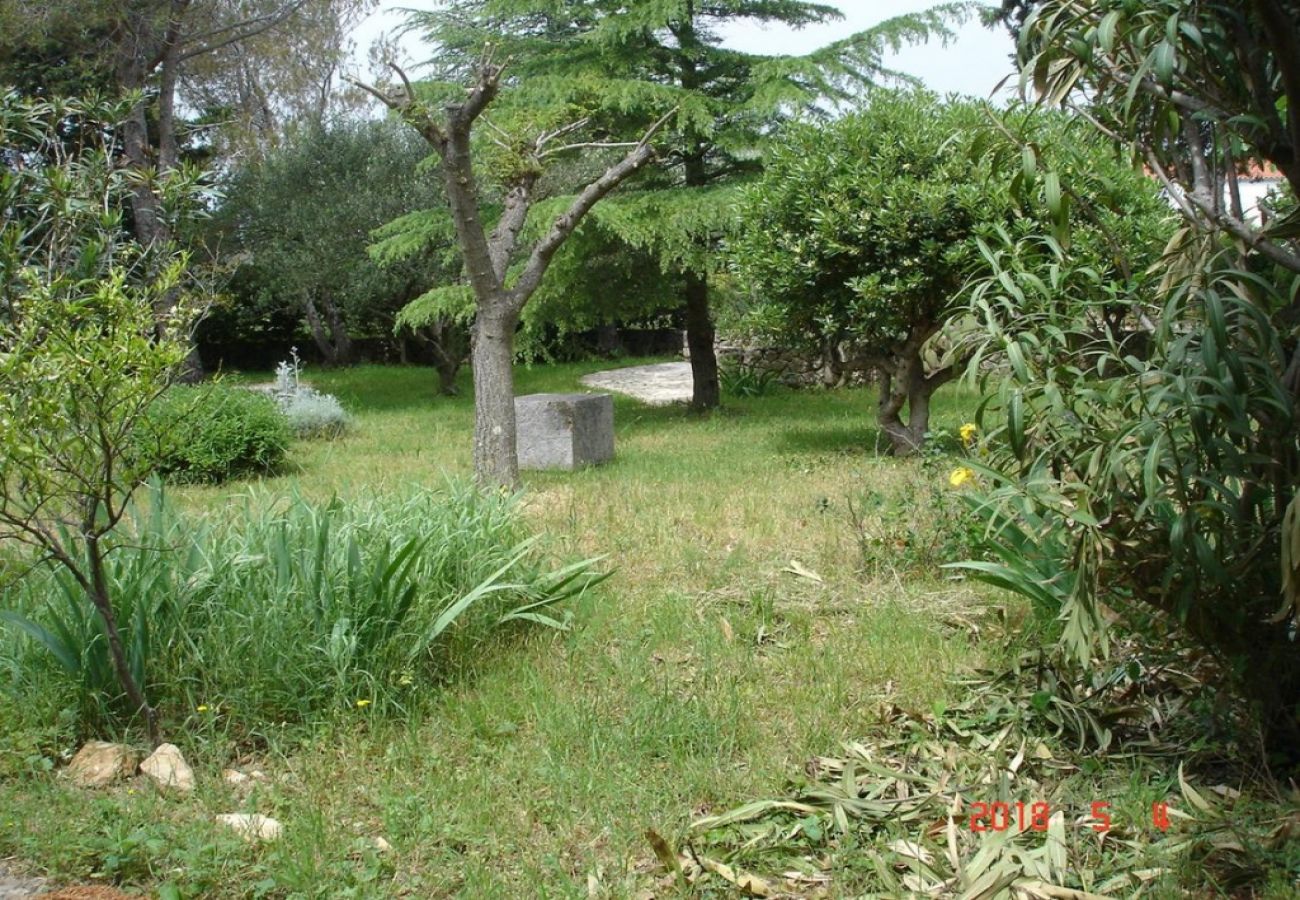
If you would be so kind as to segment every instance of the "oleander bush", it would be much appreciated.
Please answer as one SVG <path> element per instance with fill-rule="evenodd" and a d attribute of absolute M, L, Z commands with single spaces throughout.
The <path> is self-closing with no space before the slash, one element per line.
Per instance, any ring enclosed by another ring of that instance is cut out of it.
<path fill-rule="evenodd" d="M 264 394 L 221 384 L 172 387 L 155 402 L 141 427 L 137 440 L 142 449 L 157 461 L 156 472 L 171 481 L 185 483 L 218 483 L 243 476 L 272 474 L 283 462 L 291 437 L 289 424 L 274 400 Z"/>

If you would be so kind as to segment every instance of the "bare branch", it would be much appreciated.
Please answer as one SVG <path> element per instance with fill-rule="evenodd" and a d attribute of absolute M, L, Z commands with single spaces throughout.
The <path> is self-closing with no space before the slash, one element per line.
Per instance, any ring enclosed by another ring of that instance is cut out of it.
<path fill-rule="evenodd" d="M 200 55 L 207 54 L 244 41 L 270 30 L 286 20 L 306 4 L 306 0 L 294 0 L 271 13 L 218 29 L 196 40 L 209 41 L 223 34 L 229 34 L 213 43 L 205 43 L 179 54 L 178 61 L 184 61 Z M 243 29 L 232 35 L 228 33 L 237 29 Z"/>
<path fill-rule="evenodd" d="M 350 76 L 345 75 L 344 80 L 374 97 L 391 110 L 398 113 L 404 120 L 413 127 L 440 153 L 444 153 L 448 138 L 441 126 L 433 118 L 425 107 L 417 102 L 411 85 L 404 72 L 396 64 L 389 62 L 390 67 L 394 69 L 404 83 L 404 93 L 400 96 L 390 94 Z"/>
<path fill-rule="evenodd" d="M 470 90 L 467 98 L 462 104 L 448 104 L 446 108 L 449 130 L 464 129 L 468 131 L 475 121 L 498 94 L 502 75 L 506 68 L 506 64 L 498 65 L 492 62 L 492 49 L 490 45 L 485 50 L 484 55 L 478 66 L 476 82 Z"/>
<path fill-rule="evenodd" d="M 678 111 L 673 109 L 653 124 L 638 143 L 620 162 L 606 170 L 602 176 L 587 186 L 572 203 L 568 210 L 556 219 L 547 235 L 535 246 L 522 274 L 509 293 L 515 310 L 520 310 L 539 285 L 554 255 L 593 207 L 620 184 L 651 161 L 656 154 L 650 143 L 655 136 Z"/>
<path fill-rule="evenodd" d="M 540 158 L 545 159 L 567 152 L 588 149 L 628 149 L 638 146 L 638 142 L 584 142 L 559 146 L 546 151 L 540 154 Z"/>
<path fill-rule="evenodd" d="M 553 140 L 581 129 L 591 122 L 589 117 L 584 117 L 552 131 L 541 135 L 534 141 L 534 149 L 540 152 L 545 145 Z"/>

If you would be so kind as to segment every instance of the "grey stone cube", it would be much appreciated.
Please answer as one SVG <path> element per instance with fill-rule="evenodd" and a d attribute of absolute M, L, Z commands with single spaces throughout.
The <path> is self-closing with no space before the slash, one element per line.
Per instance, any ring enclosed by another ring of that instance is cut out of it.
<path fill-rule="evenodd" d="M 515 401 L 518 462 L 521 469 L 557 469 L 570 471 L 583 466 L 608 461 L 614 457 L 613 402 L 610 394 L 536 394 L 517 397 Z"/>

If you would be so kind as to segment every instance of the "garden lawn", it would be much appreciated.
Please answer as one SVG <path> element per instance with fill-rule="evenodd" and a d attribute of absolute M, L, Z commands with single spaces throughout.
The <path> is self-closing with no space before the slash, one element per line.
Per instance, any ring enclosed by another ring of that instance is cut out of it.
<path fill-rule="evenodd" d="M 181 896 L 587 896 L 589 888 L 614 897 L 635 894 L 652 866 L 647 828 L 676 840 L 694 816 L 780 793 L 808 759 L 868 734 L 891 706 L 922 712 L 950 701 L 953 676 L 986 661 L 969 625 L 990 603 L 937 570 L 958 510 L 947 481 L 951 462 L 898 461 L 877 456 L 873 390 L 785 391 L 732 401 L 709 417 L 615 397 L 616 460 L 578 473 L 526 473 L 522 514 L 557 559 L 601 555 L 614 576 L 575 604 L 572 630 L 490 642 L 447 683 L 417 686 L 429 699 L 411 720 L 392 721 L 359 707 L 304 730 L 277 731 L 252 744 L 227 741 L 217 720 L 172 735 L 197 768 L 201 788 L 189 799 L 168 799 L 142 783 L 95 794 L 71 788 L 50 773 L 49 731 L 0 723 L 0 857 L 13 856 L 60 880 L 101 880 L 151 888 L 173 886 Z M 315 388 L 338 395 L 356 423 L 340 441 L 295 444 L 286 474 L 264 481 L 263 489 L 318 498 L 371 496 L 469 476 L 473 412 L 467 379 L 460 398 L 437 397 L 431 370 L 362 367 L 308 375 Z M 272 815 L 285 824 L 285 839 L 257 848 L 217 831 L 210 817 L 238 809 Z M 578 377 L 606 366 L 590 363 L 520 368 L 517 393 L 579 390 Z M 216 515 L 249 485 L 173 489 L 187 510 Z M 242 801 L 221 784 L 217 773 L 231 764 L 263 768 L 273 779 Z M 937 398 L 934 427 L 953 431 L 970 416 L 973 398 L 950 388 Z M 391 854 L 372 849 L 375 835 L 392 844 Z"/>

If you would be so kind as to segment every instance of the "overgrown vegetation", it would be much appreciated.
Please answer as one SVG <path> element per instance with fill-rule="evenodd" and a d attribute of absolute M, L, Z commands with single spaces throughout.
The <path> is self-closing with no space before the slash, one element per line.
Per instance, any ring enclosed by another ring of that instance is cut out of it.
<path fill-rule="evenodd" d="M 959 3 L 887 21 L 801 58 L 735 52 L 715 29 L 742 19 L 808 26 L 834 16 L 820 4 L 453 0 L 409 20 L 437 40 L 431 82 L 365 87 L 435 151 L 430 160 L 389 124 L 324 123 L 335 79 L 343 26 L 366 2 L 142 2 L 104 15 L 81 0 L 0 6 L 4 76 L 43 94 L 53 84 L 148 86 L 119 102 L 3 100 L 0 116 L 0 749 L 0 859 L 24 858 L 56 874 L 187 896 L 858 895 L 1055 900 L 1208 892 L 1282 898 L 1300 890 L 1296 771 L 1300 729 L 1300 245 L 1297 241 L 1300 51 L 1294 1 L 1003 0 L 1018 39 L 1025 103 L 1006 108 L 877 90 L 885 50 L 947 31 L 973 10 Z M 575 390 L 590 365 L 513 368 L 568 329 L 665 310 L 671 298 L 690 344 L 696 416 L 616 399 L 619 457 L 600 468 L 518 478 L 513 415 L 515 393 Z M 237 356 L 279 328 L 261 310 L 301 316 L 326 362 L 346 364 L 396 326 L 437 363 L 439 403 L 420 370 L 325 370 L 303 385 L 296 350 L 271 391 L 170 385 L 197 368 L 190 337 L 200 272 L 178 242 L 223 235 L 206 249 L 232 279 Z M 716 371 L 711 297 L 722 287 L 742 331 L 822 353 L 826 383 L 871 368 L 880 388 L 790 391 L 756 367 Z M 197 792 L 159 792 L 133 770 L 99 793 L 73 786 L 59 769 L 87 736 L 158 744 L 165 728 L 196 764 Z M 257 849 L 213 837 L 213 815 L 233 807 L 284 820 L 280 842 Z M 294 34 L 293 64 L 273 94 L 253 62 L 273 33 Z M 205 110 L 232 109 L 195 140 L 177 125 L 179 78 Z M 1276 170 L 1288 184 L 1253 219 L 1243 202 L 1242 175 Z M 185 154 L 219 157 L 231 193 L 206 196 Z M 474 398 L 454 400 L 464 353 L 474 355 Z M 220 483 L 242 473 L 269 477 L 247 495 Z M 594 591 L 605 554 L 620 578 Z M 214 208 L 225 230 L 192 227 Z M 159 472 L 181 486 L 140 491 Z"/>
<path fill-rule="evenodd" d="M 983 374 L 993 451 L 987 470 L 989 493 L 981 504 L 1000 563 L 976 568 L 977 575 L 1025 595 L 1063 620 L 1062 640 L 1084 665 L 1117 633 L 1136 633 L 1157 644 L 1176 634 L 1189 636 L 1217 658 L 1228 684 L 1253 703 L 1277 765 L 1294 766 L 1300 727 L 1300 655 L 1294 574 L 1295 519 L 1285 519 L 1300 484 L 1300 452 L 1295 425 L 1300 349 L 1293 330 L 1300 280 L 1293 207 L 1265 230 L 1244 222 L 1237 182 L 1239 163 L 1276 161 L 1286 173 L 1296 126 L 1294 60 L 1276 54 L 1272 2 L 1241 14 L 1222 5 L 1155 4 L 1137 11 L 1121 3 L 1099 2 L 1077 17 L 1071 4 L 1045 2 L 1023 23 L 1022 56 L 1025 75 L 1051 101 L 1077 107 L 1075 88 L 1100 104 L 1084 121 L 1111 138 L 1125 137 L 1164 183 L 1186 220 L 1156 267 L 1125 260 L 1116 278 L 1071 259 L 1068 229 L 1038 236 L 1001 234 L 984 248 L 991 269 L 973 285 L 970 311 L 981 323 L 976 357 L 1007 360 L 999 375 Z M 1036 171 L 1034 150 L 1026 146 L 1024 179 L 1050 181 L 1048 200 L 1062 205 L 1086 172 Z M 1247 91 L 1231 69 L 1244 46 L 1255 47 L 1259 91 Z M 1187 67 L 1222 62 L 1204 75 Z M 1133 245 L 1124 239 L 1116 243 L 1117 259 Z"/>
<path fill-rule="evenodd" d="M 310 502 L 295 494 L 284 501 L 260 491 L 233 500 L 222 516 L 184 516 L 157 492 L 117 535 L 104 575 L 116 602 L 129 664 L 167 725 L 246 738 L 278 728 L 319 723 L 340 712 L 384 716 L 411 713 L 430 689 L 460 666 L 471 665 L 497 627 L 530 623 L 562 628 L 569 613 L 556 605 L 596 583 L 590 561 L 557 568 L 547 567 L 530 541 L 523 539 L 511 499 L 452 485 L 445 490 L 377 500 Z M 132 706 L 122 698 L 107 656 L 101 623 L 81 598 L 77 584 L 58 568 L 43 567 L 3 595 L 7 619 L 30 639 L 17 644 L 8 636 L 8 693 L 54 713 L 63 696 L 71 697 L 78 733 L 101 733 L 115 728 Z"/>

